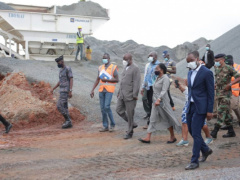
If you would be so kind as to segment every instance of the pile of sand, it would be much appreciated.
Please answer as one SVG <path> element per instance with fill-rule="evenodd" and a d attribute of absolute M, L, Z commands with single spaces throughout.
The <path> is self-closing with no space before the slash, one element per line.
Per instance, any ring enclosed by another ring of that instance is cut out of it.
<path fill-rule="evenodd" d="M 56 104 L 56 100 L 50 92 L 51 87 L 48 83 L 42 82 L 29 84 L 24 74 L 22 73 L 12 73 L 4 77 L 1 75 L 2 80 L 0 82 L 0 107 L 1 113 L 6 119 L 10 121 L 16 126 L 13 127 L 26 127 L 38 125 L 43 124 L 47 124 L 62 123 L 64 120 L 61 114 L 57 111 Z M 74 122 L 81 121 L 85 118 L 77 109 L 72 107 L 70 110 L 70 114 Z"/>

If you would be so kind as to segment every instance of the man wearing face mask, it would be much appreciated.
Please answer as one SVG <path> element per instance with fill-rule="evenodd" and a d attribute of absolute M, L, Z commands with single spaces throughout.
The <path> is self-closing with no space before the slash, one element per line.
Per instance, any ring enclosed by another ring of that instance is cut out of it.
<path fill-rule="evenodd" d="M 68 109 L 68 98 L 71 98 L 72 96 L 73 78 L 73 76 L 71 68 L 65 65 L 63 56 L 59 56 L 61 57 L 55 59 L 56 63 L 57 61 L 58 68 L 60 68 L 59 77 L 59 81 L 55 87 L 51 90 L 52 94 L 54 90 L 58 87 L 60 87 L 60 94 L 59 99 L 57 103 L 57 107 L 60 113 L 64 116 L 65 120 L 64 124 L 62 126 L 63 129 L 72 127 L 72 123 L 70 117 Z"/>
<path fill-rule="evenodd" d="M 173 110 L 175 111 L 174 103 L 171 96 L 170 91 L 170 87 L 173 80 L 172 80 L 171 76 L 172 74 L 176 74 L 176 62 L 171 59 L 170 60 L 170 56 L 168 52 L 169 51 L 164 51 L 163 54 L 164 61 L 163 63 L 167 68 L 167 74 L 170 79 L 170 85 L 168 91 L 168 95 L 170 100 L 170 104 Z"/>
<path fill-rule="evenodd" d="M 102 61 L 103 65 L 100 66 L 98 70 L 98 75 L 94 84 L 90 95 L 92 99 L 94 96 L 94 90 L 98 85 L 100 81 L 99 94 L 100 105 L 102 114 L 103 129 L 100 129 L 100 132 L 104 132 L 108 131 L 110 132 L 114 131 L 115 123 L 110 105 L 111 105 L 112 97 L 115 90 L 116 83 L 118 83 L 118 67 L 110 62 L 110 56 L 108 53 L 104 53 Z M 110 128 L 109 126 L 108 117 L 110 120 Z"/>
<path fill-rule="evenodd" d="M 188 72 L 188 101 L 186 107 L 187 123 L 189 132 L 193 138 L 193 151 L 192 149 L 193 154 L 191 159 L 191 163 L 184 168 L 187 170 L 191 170 L 195 169 L 199 167 L 199 162 L 203 162 L 206 161 L 207 157 L 212 154 L 213 151 L 207 146 L 203 139 L 201 134 L 201 130 L 204 125 L 205 119 L 211 120 L 213 115 L 214 91 L 214 80 L 213 73 L 199 62 L 199 54 L 197 50 L 188 54 L 187 58 L 188 68 L 192 69 Z M 199 161 L 198 159 L 200 156 L 200 150 L 202 153 L 202 157 Z"/>
<path fill-rule="evenodd" d="M 211 69 L 214 65 L 214 52 L 211 50 L 210 49 L 211 46 L 209 45 L 211 44 L 207 44 L 206 47 L 206 51 L 203 57 L 202 56 L 202 61 L 204 62 L 206 67 L 209 69 Z"/>
<path fill-rule="evenodd" d="M 160 63 L 157 59 L 157 52 L 151 52 L 148 56 L 148 62 L 150 63 L 145 71 L 144 82 L 143 80 L 141 94 L 144 95 L 144 90 L 147 90 L 147 99 L 150 110 L 148 116 L 148 121 L 146 126 L 142 128 L 147 129 L 150 121 L 149 121 L 150 119 L 152 106 L 153 88 L 152 88 L 155 81 L 156 80 L 155 69 L 158 64 L 160 64 Z"/>
<path fill-rule="evenodd" d="M 77 50 L 76 54 L 75 61 L 79 60 L 77 59 L 79 52 L 81 53 L 80 56 L 80 60 L 83 60 L 83 48 L 84 40 L 82 32 L 82 27 L 80 26 L 79 25 L 78 29 L 76 42 L 77 44 Z"/>
<path fill-rule="evenodd" d="M 132 56 L 132 55 L 128 53 L 124 55 L 123 60 L 124 67 L 121 78 L 120 85 L 118 93 L 118 99 L 117 104 L 116 111 L 120 117 L 121 116 L 127 123 L 128 121 L 128 128 L 127 133 L 124 138 L 124 139 L 128 139 L 132 138 L 133 133 L 133 129 L 137 127 L 137 125 L 134 121 L 134 117 L 135 109 L 137 103 L 140 86 L 141 76 L 139 67 L 133 63 Z"/>
<path fill-rule="evenodd" d="M 234 68 L 225 64 L 225 54 L 218 54 L 215 58 L 215 67 L 216 65 L 215 72 L 215 80 L 216 96 L 218 100 L 217 118 L 217 122 L 214 127 L 214 129 L 211 133 L 212 138 L 217 138 L 217 134 L 219 130 L 223 123 L 227 126 L 228 131 L 227 134 L 223 134 L 223 138 L 235 137 L 236 135 L 233 128 L 232 123 L 233 118 L 231 114 L 231 97 L 232 93 L 231 90 L 231 86 L 239 82 L 240 80 L 240 76 Z M 231 80 L 233 76 L 236 80 L 232 81 Z"/>

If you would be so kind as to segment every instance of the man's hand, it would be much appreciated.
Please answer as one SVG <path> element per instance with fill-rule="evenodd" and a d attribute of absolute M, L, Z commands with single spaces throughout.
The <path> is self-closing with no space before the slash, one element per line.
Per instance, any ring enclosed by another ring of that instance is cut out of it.
<path fill-rule="evenodd" d="M 69 91 L 69 99 L 72 98 L 72 93 L 73 92 Z"/>
<path fill-rule="evenodd" d="M 92 99 L 94 96 L 94 91 L 91 91 L 90 96 Z"/>
<path fill-rule="evenodd" d="M 160 101 L 162 100 L 157 99 L 154 105 L 157 106 L 161 105 L 160 104 Z"/>
<path fill-rule="evenodd" d="M 54 90 L 55 89 L 51 89 L 50 93 L 53 94 Z"/>
<path fill-rule="evenodd" d="M 141 92 L 142 97 L 144 93 L 144 88 L 142 88 L 140 94 Z"/>
<path fill-rule="evenodd" d="M 213 117 L 213 113 L 207 113 L 207 116 L 206 117 L 208 121 L 212 119 Z"/>
<path fill-rule="evenodd" d="M 100 79 L 104 82 L 108 82 L 108 79 Z"/>
<path fill-rule="evenodd" d="M 138 100 L 138 97 L 133 97 L 134 100 Z"/>
<path fill-rule="evenodd" d="M 224 89 L 225 91 L 229 91 L 231 88 L 230 84 L 228 84 Z"/>

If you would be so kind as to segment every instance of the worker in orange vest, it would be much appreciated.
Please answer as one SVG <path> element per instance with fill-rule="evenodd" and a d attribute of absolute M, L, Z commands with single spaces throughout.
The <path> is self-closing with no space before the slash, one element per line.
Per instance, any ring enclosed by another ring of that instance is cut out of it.
<path fill-rule="evenodd" d="M 232 91 L 231 102 L 231 109 L 233 110 L 237 117 L 239 125 L 240 127 L 240 118 L 239 101 L 239 94 L 240 88 L 239 83 L 237 83 L 231 86 Z M 227 55 L 226 58 L 225 63 L 230 66 L 232 66 L 239 74 L 240 72 L 240 65 L 236 64 L 235 62 L 234 64 L 233 57 L 231 55 Z M 228 129 L 225 126 L 220 129 L 226 130 Z M 235 79 L 236 78 L 232 77 L 231 81 L 232 83 Z"/>
<path fill-rule="evenodd" d="M 102 114 L 103 128 L 99 130 L 101 131 L 99 132 L 104 132 L 108 131 L 112 132 L 114 130 L 115 124 L 115 123 L 112 112 L 110 107 L 113 94 L 115 90 L 115 87 L 119 80 L 118 77 L 118 67 L 110 62 L 110 55 L 106 53 L 104 53 L 102 61 L 103 65 L 100 66 L 98 70 L 98 75 L 96 80 L 94 84 L 90 95 L 92 99 L 94 96 L 94 90 L 98 85 L 100 81 L 99 94 L 100 105 Z M 110 128 L 109 126 L 108 117 L 110 120 Z"/>

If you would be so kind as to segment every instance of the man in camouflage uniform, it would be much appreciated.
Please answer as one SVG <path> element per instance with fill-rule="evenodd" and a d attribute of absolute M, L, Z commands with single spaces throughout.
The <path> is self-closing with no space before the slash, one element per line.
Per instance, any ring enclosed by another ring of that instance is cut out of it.
<path fill-rule="evenodd" d="M 69 115 L 68 106 L 68 98 L 71 98 L 72 96 L 73 78 L 71 67 L 65 66 L 63 56 L 61 56 L 58 58 L 54 60 L 57 62 L 59 68 L 61 68 L 59 74 L 59 81 L 56 86 L 52 89 L 52 93 L 59 85 L 60 89 L 60 95 L 59 99 L 57 103 L 57 107 L 60 113 L 64 116 L 65 120 L 64 124 L 62 126 L 63 129 L 72 127 L 72 123 Z"/>
<path fill-rule="evenodd" d="M 232 96 L 231 87 L 232 85 L 240 81 L 240 74 L 239 74 L 231 67 L 225 64 L 225 54 L 218 54 L 215 58 L 215 67 L 216 65 L 215 72 L 215 82 L 216 94 L 218 101 L 217 118 L 217 122 L 215 125 L 214 129 L 211 133 L 212 138 L 217 138 L 217 134 L 219 130 L 223 123 L 223 121 L 228 128 L 228 130 L 227 134 L 223 135 L 223 138 L 233 137 L 237 136 L 236 135 L 233 129 L 232 122 L 233 118 L 230 111 L 231 111 L 231 94 Z M 235 80 L 231 83 L 231 78 L 235 76 Z"/>

